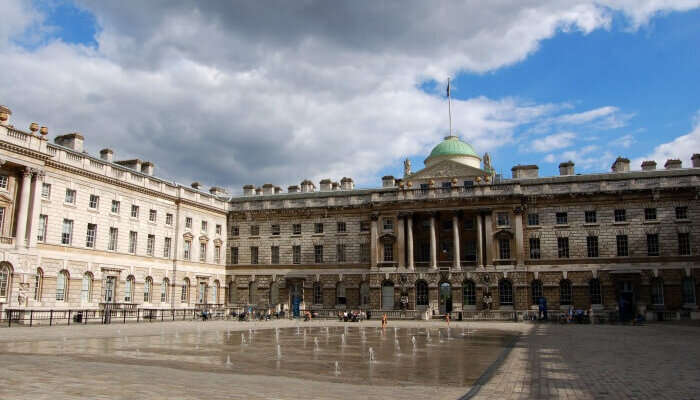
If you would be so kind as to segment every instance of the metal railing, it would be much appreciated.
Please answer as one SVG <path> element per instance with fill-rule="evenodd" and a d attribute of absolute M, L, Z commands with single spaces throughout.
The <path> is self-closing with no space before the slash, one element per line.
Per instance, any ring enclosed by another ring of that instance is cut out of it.
<path fill-rule="evenodd" d="M 193 320 L 203 318 L 202 311 L 207 310 L 207 319 L 228 319 L 232 314 L 226 309 L 213 309 L 201 308 L 171 309 L 129 308 L 101 309 L 97 310 L 75 309 L 47 310 L 23 310 L 11 309 L 5 310 L 3 324 L 9 327 L 16 326 L 54 325 L 93 324 L 102 324 L 136 322 L 172 321 Z"/>

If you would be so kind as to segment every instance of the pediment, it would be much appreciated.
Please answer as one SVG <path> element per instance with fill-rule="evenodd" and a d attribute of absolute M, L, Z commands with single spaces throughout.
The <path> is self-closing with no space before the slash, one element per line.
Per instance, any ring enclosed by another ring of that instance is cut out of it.
<path fill-rule="evenodd" d="M 475 177 L 488 175 L 487 172 L 481 169 L 469 166 L 450 160 L 446 160 L 429 167 L 425 168 L 410 175 L 406 180 L 440 178 L 465 177 Z"/>
<path fill-rule="evenodd" d="M 1 202 L 5 204 L 12 204 L 12 199 L 8 196 L 3 193 L 0 193 L 0 202 Z"/>
<path fill-rule="evenodd" d="M 186 240 L 190 240 L 190 242 L 193 238 L 193 237 L 192 233 L 188 232 L 187 232 L 183 234 L 183 238 Z"/>

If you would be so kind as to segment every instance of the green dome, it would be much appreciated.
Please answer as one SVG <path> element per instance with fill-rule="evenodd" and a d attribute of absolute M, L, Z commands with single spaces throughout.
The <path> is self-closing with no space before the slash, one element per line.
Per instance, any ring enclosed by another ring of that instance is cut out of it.
<path fill-rule="evenodd" d="M 428 158 L 440 156 L 473 156 L 479 158 L 472 146 L 467 143 L 460 140 L 455 136 L 449 136 L 443 141 L 433 148 Z"/>

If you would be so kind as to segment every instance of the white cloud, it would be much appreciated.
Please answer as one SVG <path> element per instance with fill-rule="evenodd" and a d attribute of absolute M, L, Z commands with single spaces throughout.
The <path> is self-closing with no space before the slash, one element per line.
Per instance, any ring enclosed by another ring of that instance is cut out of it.
<path fill-rule="evenodd" d="M 576 136 L 573 132 L 563 132 L 544 137 L 544 138 L 534 140 L 530 143 L 530 147 L 535 151 L 542 152 L 550 151 L 571 146 Z"/>
<path fill-rule="evenodd" d="M 30 51 L 12 43 L 31 41 L 31 31 L 46 32 L 40 13 L 17 0 L 3 2 L 3 15 L 13 15 L 0 26 L 0 66 L 5 84 L 0 87 L 0 100 L 14 111 L 13 122 L 22 127 L 34 120 L 49 126 L 52 134 L 77 130 L 84 134 L 90 152 L 111 145 L 119 158 L 137 156 L 157 162 L 157 174 L 237 188 L 246 183 L 292 184 L 304 178 L 353 176 L 360 184 L 375 184 L 376 172 L 407 155 L 423 154 L 448 131 L 445 100 L 418 90 L 417 85 L 427 78 L 441 82 L 459 70 L 489 71 L 521 61 L 538 48 L 540 42 L 562 31 L 590 31 L 610 28 L 611 12 L 622 10 L 636 21 L 645 21 L 659 11 L 688 8 L 688 2 L 635 1 L 637 8 L 626 2 L 512 0 L 499 2 L 438 3 L 421 1 L 346 3 L 316 1 L 247 3 L 164 1 L 101 2 L 86 0 L 79 3 L 95 15 L 100 24 L 96 49 L 53 41 Z M 454 103 L 453 126 L 482 153 L 515 141 L 518 127 L 552 117 L 561 104 L 533 104 L 517 99 L 474 98 Z"/>
<path fill-rule="evenodd" d="M 700 153 L 700 121 L 696 118 L 700 114 L 699 110 L 694 121 L 695 124 L 690 132 L 684 135 L 678 137 L 672 141 L 656 146 L 652 152 L 646 156 L 633 160 L 631 166 L 635 169 L 641 169 L 641 161 L 652 160 L 656 161 L 658 166 L 663 166 L 668 159 L 680 159 L 684 166 L 691 166 L 691 156 L 695 153 Z"/>
<path fill-rule="evenodd" d="M 636 142 L 633 135 L 631 134 L 626 134 L 616 139 L 611 142 L 612 145 L 624 148 L 628 148 L 633 144 Z"/>

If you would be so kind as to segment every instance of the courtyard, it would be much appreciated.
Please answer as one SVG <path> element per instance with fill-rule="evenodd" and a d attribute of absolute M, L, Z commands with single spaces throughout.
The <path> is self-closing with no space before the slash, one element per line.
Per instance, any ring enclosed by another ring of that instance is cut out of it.
<path fill-rule="evenodd" d="M 691 325 L 651 324 L 644 326 L 600 325 L 568 325 L 480 322 L 452 322 L 449 330 L 444 322 L 390 321 L 388 329 L 380 330 L 378 322 L 344 323 L 325 321 L 301 322 L 281 320 L 268 322 L 196 321 L 139 324 L 21 328 L 0 329 L 0 359 L 7 368 L 0 386 L 0 398 L 70 399 L 75 398 L 131 399 L 159 398 L 268 399 L 426 398 L 437 399 L 478 398 L 492 399 L 559 398 L 579 399 L 618 398 L 690 399 L 698 397 L 700 369 L 700 327 Z"/>

